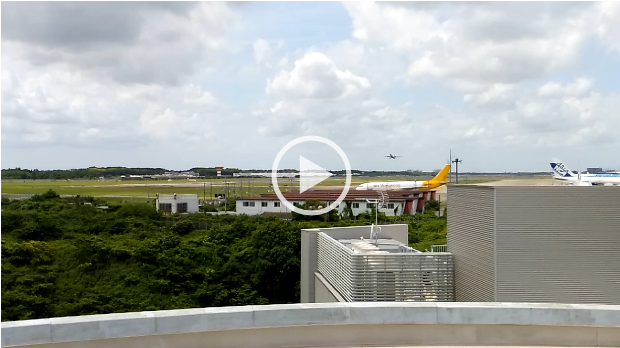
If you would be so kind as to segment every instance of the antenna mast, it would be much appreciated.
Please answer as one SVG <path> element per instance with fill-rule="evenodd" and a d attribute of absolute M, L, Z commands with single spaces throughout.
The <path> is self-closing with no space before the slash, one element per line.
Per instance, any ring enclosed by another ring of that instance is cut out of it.
<path fill-rule="evenodd" d="M 381 234 L 381 227 L 378 226 L 378 210 L 380 206 L 383 206 L 385 200 L 385 196 L 383 192 L 384 191 L 380 191 L 381 199 L 366 199 L 367 204 L 368 203 L 375 204 L 375 224 L 371 226 L 371 235 L 370 237 L 371 241 L 374 235 L 375 240 L 375 246 L 379 245 L 378 244 L 378 236 L 380 232 Z"/>

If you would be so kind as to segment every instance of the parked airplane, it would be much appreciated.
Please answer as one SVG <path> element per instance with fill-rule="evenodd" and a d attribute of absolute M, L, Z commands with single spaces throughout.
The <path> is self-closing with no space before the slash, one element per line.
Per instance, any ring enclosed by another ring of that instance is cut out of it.
<path fill-rule="evenodd" d="M 384 182 L 372 182 L 360 184 L 355 190 L 382 190 L 380 191 L 393 190 L 406 189 L 425 190 L 434 189 L 447 183 L 447 177 L 451 166 L 448 163 L 433 179 L 426 181 L 406 181 Z"/>
<path fill-rule="evenodd" d="M 616 185 L 620 186 L 620 174 L 612 173 L 590 174 L 581 174 L 580 170 L 578 174 L 574 174 L 571 170 L 558 159 L 552 159 L 550 164 L 555 179 L 572 183 L 574 185 L 582 186 L 601 185 Z"/>
<path fill-rule="evenodd" d="M 396 159 L 398 157 L 403 157 L 398 155 L 388 154 L 390 155 L 384 156 L 389 158 L 392 159 Z"/>

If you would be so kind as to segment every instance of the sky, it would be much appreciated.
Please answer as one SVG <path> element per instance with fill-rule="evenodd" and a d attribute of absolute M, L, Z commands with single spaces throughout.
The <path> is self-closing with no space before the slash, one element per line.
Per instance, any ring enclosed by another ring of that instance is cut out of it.
<path fill-rule="evenodd" d="M 219 166 L 247 169 L 270 169 L 279 150 L 295 138 L 307 135 L 322 136 L 336 143 L 345 153 L 354 170 L 437 170 L 449 161 L 449 153 L 461 159 L 459 172 L 548 171 L 550 158 L 560 158 L 572 169 L 589 167 L 620 168 L 620 2 L 118 2 L 3 2 L 1 6 L 2 69 L 1 168 L 65 169 L 95 166 L 160 167 L 174 170 Z M 320 143 L 305 143 L 283 157 L 279 168 L 297 168 L 299 154 L 328 169 L 344 169 L 344 164 L 335 152 Z M 395 161 L 383 157 L 389 153 L 403 156 Z"/>

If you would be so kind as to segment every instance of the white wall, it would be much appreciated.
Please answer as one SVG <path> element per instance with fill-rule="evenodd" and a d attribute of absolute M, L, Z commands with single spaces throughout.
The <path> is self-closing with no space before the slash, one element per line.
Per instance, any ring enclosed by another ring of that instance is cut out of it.
<path fill-rule="evenodd" d="M 236 202 L 236 211 L 238 214 L 259 215 L 265 212 L 290 213 L 290 210 L 282 203 L 280 203 L 280 207 L 274 207 L 273 203 L 280 201 L 268 200 L 246 200 L 238 199 Z M 394 208 L 380 208 L 379 212 L 385 213 L 386 216 L 395 216 L 394 211 L 395 207 L 399 207 L 398 211 L 398 215 L 403 215 L 404 202 L 389 202 L 388 204 L 394 204 Z M 370 210 L 372 205 L 364 201 L 350 201 L 353 203 L 359 203 L 359 208 L 352 208 L 352 211 L 355 216 Z M 345 202 L 341 202 L 337 208 L 340 215 L 346 207 Z M 242 202 L 254 202 L 254 206 L 244 206 Z M 267 207 L 262 207 L 261 202 L 267 202 Z M 302 204 L 305 202 L 296 202 Z"/>
<path fill-rule="evenodd" d="M 395 216 L 394 211 L 398 206 L 398 215 L 402 215 L 404 207 L 404 202 L 398 202 L 389 202 L 385 203 L 385 208 L 380 207 L 379 210 L 380 213 L 384 213 L 387 216 Z M 363 201 L 351 201 L 351 203 L 359 203 L 359 208 L 352 208 L 353 214 L 356 216 L 360 214 L 368 211 L 368 212 L 372 211 L 374 204 Z M 343 201 L 340 208 L 341 213 L 345 206 Z M 388 204 L 393 204 L 393 208 L 387 208 Z"/>
<path fill-rule="evenodd" d="M 278 200 L 244 200 L 238 199 L 236 202 L 236 210 L 237 214 L 258 215 L 266 212 L 283 213 L 287 213 L 291 211 L 288 208 Z M 244 206 L 243 202 L 247 202 L 250 204 L 254 203 L 254 206 Z M 280 206 L 275 208 L 274 204 L 275 202 L 279 202 Z M 267 202 L 267 207 L 262 206 L 261 202 Z"/>
<path fill-rule="evenodd" d="M 329 283 L 319 272 L 315 272 L 314 276 L 315 276 L 314 282 L 315 286 L 314 293 L 314 303 L 320 303 L 343 302 L 348 302 L 340 296 L 337 290 L 332 287 Z"/>
<path fill-rule="evenodd" d="M 170 203 L 172 206 L 172 213 L 177 213 L 177 203 L 188 203 L 188 209 L 187 213 L 194 213 L 199 211 L 199 201 L 198 197 L 185 197 L 177 195 L 176 199 L 173 197 L 161 196 L 156 199 L 156 209 L 159 210 L 160 203 Z"/>

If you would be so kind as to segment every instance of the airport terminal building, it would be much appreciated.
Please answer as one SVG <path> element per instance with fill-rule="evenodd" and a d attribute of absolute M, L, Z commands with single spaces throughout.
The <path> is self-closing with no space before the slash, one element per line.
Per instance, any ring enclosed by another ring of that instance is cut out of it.
<path fill-rule="evenodd" d="M 501 187 L 462 185 L 449 185 L 448 189 L 447 248 L 454 258 L 456 302 L 523 302 L 620 304 L 620 187 L 546 186 Z"/>

